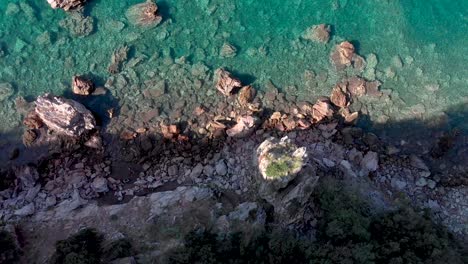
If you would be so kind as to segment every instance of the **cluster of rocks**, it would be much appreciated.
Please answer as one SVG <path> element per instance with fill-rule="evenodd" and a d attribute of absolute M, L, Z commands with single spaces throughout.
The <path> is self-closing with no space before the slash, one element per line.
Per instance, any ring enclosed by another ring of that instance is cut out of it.
<path fill-rule="evenodd" d="M 45 168 L 39 170 L 36 167 L 27 165 L 21 166 L 12 171 L 6 172 L 13 174 L 13 178 L 16 179 L 12 187 L 0 191 L 0 219 L 4 221 L 11 221 L 17 218 L 32 215 L 38 212 L 47 210 L 53 207 L 59 207 L 65 214 L 86 204 L 91 199 L 97 198 L 102 194 L 122 187 L 120 182 L 109 177 L 110 173 L 110 161 L 105 161 L 97 155 L 91 155 L 85 156 L 80 153 L 63 153 L 60 157 L 46 160 Z"/>

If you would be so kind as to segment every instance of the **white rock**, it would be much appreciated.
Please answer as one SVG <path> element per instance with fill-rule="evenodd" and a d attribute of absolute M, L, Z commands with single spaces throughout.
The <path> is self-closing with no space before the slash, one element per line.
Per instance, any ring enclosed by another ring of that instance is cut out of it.
<path fill-rule="evenodd" d="M 362 168 L 368 172 L 372 172 L 377 170 L 378 168 L 378 154 L 375 152 L 369 151 L 363 158 L 360 165 L 361 165 Z"/>
<path fill-rule="evenodd" d="M 108 192 L 109 190 L 108 186 L 108 182 L 106 178 L 100 177 L 98 177 L 94 179 L 92 183 L 92 187 L 97 193 L 101 193 Z"/>

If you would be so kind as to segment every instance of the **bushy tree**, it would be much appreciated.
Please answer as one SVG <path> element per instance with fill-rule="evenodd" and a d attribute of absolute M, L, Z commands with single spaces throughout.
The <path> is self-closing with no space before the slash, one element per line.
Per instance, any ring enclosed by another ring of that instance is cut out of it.
<path fill-rule="evenodd" d="M 5 264 L 10 264 L 17 263 L 19 257 L 21 253 L 21 251 L 16 243 L 14 238 L 9 232 L 2 230 L 0 232 L 0 263 Z"/>

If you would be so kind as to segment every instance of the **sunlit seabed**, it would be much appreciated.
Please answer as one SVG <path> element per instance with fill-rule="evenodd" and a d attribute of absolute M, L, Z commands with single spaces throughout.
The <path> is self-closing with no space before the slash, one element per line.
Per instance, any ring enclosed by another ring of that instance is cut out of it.
<path fill-rule="evenodd" d="M 0 1 L 0 44 L 4 53 L 0 58 L 0 83 L 7 82 L 14 86 L 16 92 L 0 105 L 0 131 L 7 132 L 20 127 L 21 119 L 14 106 L 14 99 L 19 95 L 31 98 L 45 92 L 61 94 L 70 89 L 71 76 L 78 74 L 93 74 L 104 83 L 110 75 L 107 71 L 112 53 L 116 48 L 125 44 L 132 48 L 132 55 L 147 58 L 134 68 L 123 93 L 130 99 L 142 92 L 137 88 L 156 75 L 166 80 L 169 91 L 177 89 L 183 94 L 212 94 L 215 90 L 208 85 L 198 89 L 189 82 L 185 87 L 180 86 L 180 79 L 191 79 L 191 72 L 173 71 L 173 64 L 183 58 L 195 68 L 205 64 L 211 71 L 222 66 L 246 76 L 246 80 L 253 81 L 257 89 L 264 90 L 269 80 L 286 94 L 292 93 L 302 100 L 313 101 L 317 96 L 329 94 L 335 83 L 344 78 L 344 73 L 337 73 L 330 64 L 329 55 L 335 44 L 345 40 L 353 41 L 361 55 L 369 59 L 375 54 L 378 62 L 375 72 L 368 70 L 362 74 L 368 79 L 379 79 L 383 84 L 380 89 L 390 95 L 391 100 L 365 102 L 372 122 L 381 123 L 410 119 L 415 117 L 430 119 L 452 109 L 466 112 L 468 101 L 468 69 L 467 65 L 468 43 L 468 0 L 415 0 L 411 1 L 367 0 L 316 1 L 308 0 L 243 0 L 233 1 L 211 0 L 180 0 L 158 1 L 165 20 L 158 27 L 147 30 L 132 26 L 125 17 L 125 12 L 130 6 L 144 0 L 100 1 L 91 1 L 86 8 L 86 13 L 94 18 L 95 32 L 87 37 L 73 37 L 69 31 L 58 25 L 67 15 L 64 11 L 50 9 L 46 0 L 34 1 Z M 324 22 L 333 26 L 333 37 L 327 45 L 301 40 L 301 35 L 307 27 Z M 239 49 L 234 58 L 219 57 L 220 48 L 226 41 Z M 467 128 L 463 113 L 454 126 Z M 307 77 L 312 71 L 316 76 L 312 82 Z"/>

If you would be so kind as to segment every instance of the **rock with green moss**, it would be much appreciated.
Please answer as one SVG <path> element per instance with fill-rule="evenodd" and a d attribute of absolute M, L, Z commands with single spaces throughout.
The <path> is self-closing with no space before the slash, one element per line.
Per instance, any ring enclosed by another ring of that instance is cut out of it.
<path fill-rule="evenodd" d="M 282 182 L 282 185 L 286 184 L 295 177 L 295 176 L 303 167 L 306 156 L 306 148 L 304 147 L 300 148 L 294 144 L 286 137 L 279 140 L 275 138 L 269 138 L 260 145 L 257 150 L 257 157 L 259 169 L 263 179 L 269 181 Z"/>
<path fill-rule="evenodd" d="M 271 138 L 263 142 L 257 149 L 256 156 L 260 173 L 259 180 L 259 195 L 264 199 L 274 206 L 275 217 L 285 224 L 293 223 L 299 219 L 303 213 L 304 206 L 314 189 L 319 177 L 316 175 L 316 167 L 312 164 L 307 164 L 307 156 L 305 147 L 299 147 L 293 143 L 286 137 L 281 139 Z"/>

